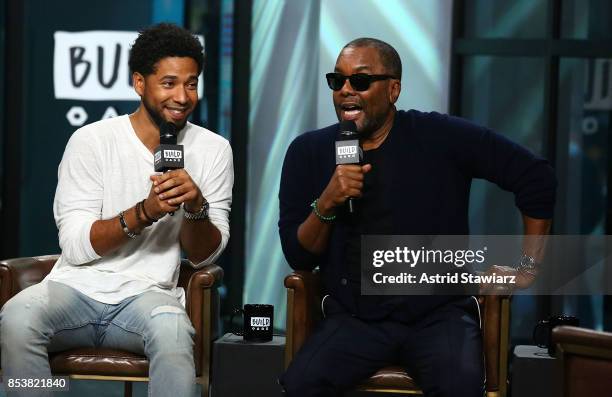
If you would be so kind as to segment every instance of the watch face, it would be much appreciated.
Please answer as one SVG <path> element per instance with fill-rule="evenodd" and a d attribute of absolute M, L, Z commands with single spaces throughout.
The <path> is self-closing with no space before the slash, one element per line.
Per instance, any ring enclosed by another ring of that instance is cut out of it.
<path fill-rule="evenodd" d="M 520 262 L 520 266 L 526 268 L 535 268 L 535 262 L 534 258 L 531 257 L 526 255 L 523 255 Z"/>

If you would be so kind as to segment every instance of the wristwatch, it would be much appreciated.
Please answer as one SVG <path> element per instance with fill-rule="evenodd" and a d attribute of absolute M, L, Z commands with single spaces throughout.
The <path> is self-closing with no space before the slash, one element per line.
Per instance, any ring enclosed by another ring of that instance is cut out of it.
<path fill-rule="evenodd" d="M 536 262 L 534 258 L 524 253 L 523 253 L 520 260 L 518 265 L 515 269 L 521 272 L 534 276 L 537 274 L 537 266 Z"/>
<path fill-rule="evenodd" d="M 207 219 L 209 214 L 209 203 L 204 199 L 203 203 L 200 209 L 196 212 L 190 212 L 185 209 L 184 210 L 184 218 L 188 220 L 196 220 Z"/>

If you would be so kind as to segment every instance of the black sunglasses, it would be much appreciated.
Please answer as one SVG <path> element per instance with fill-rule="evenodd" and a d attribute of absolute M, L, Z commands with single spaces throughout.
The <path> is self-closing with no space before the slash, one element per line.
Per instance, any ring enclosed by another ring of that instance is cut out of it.
<path fill-rule="evenodd" d="M 349 76 L 345 76 L 340 73 L 333 72 L 335 73 L 327 73 L 326 78 L 329 88 L 335 91 L 340 90 L 343 86 L 346 79 L 348 79 L 353 89 L 357 91 L 364 91 L 368 90 L 372 82 L 389 79 L 394 79 L 395 77 L 388 75 L 380 74 L 382 75 L 373 75 L 361 73 L 353 74 Z"/>

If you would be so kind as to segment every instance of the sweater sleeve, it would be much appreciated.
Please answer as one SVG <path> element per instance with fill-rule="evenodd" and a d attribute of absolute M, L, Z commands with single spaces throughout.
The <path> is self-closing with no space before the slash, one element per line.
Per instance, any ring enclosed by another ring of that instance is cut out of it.
<path fill-rule="evenodd" d="M 96 139 L 85 129 L 80 129 L 73 134 L 66 147 L 58 171 L 58 184 L 56 190 L 53 209 L 56 223 L 59 233 L 59 243 L 63 258 L 72 265 L 79 265 L 88 263 L 101 257 L 93 249 L 90 238 L 90 231 L 93 223 L 101 218 L 103 195 L 103 188 L 101 164 L 101 159 L 95 146 Z"/>
<path fill-rule="evenodd" d="M 463 120 L 459 122 L 461 134 L 456 134 L 454 138 L 459 141 L 455 155 L 468 176 L 485 179 L 496 184 L 501 188 L 514 193 L 516 205 L 522 213 L 530 217 L 540 219 L 549 219 L 553 217 L 557 183 L 554 171 L 547 160 L 537 156 L 522 146 L 511 141 L 505 137 L 485 128 L 474 125 Z"/>
<path fill-rule="evenodd" d="M 286 153 L 282 169 L 279 194 L 279 231 L 282 249 L 289 264 L 294 270 L 313 270 L 319 263 L 319 257 L 303 248 L 298 240 L 297 233 L 298 228 L 310 214 L 311 210 L 310 204 L 316 198 L 314 193 L 309 190 L 312 184 L 308 183 L 312 177 L 309 173 L 310 169 L 303 136 L 299 136 L 291 143 Z"/>
<path fill-rule="evenodd" d="M 215 161 L 210 174 L 208 180 L 202 182 L 200 186 L 203 195 L 209 203 L 209 218 L 211 223 L 215 225 L 221 234 L 221 242 L 215 251 L 207 258 L 193 267 L 200 268 L 215 261 L 221 254 L 227 245 L 230 234 L 229 221 L 232 199 L 232 191 L 234 178 L 233 157 L 230 144 L 227 141 L 225 146 L 220 152 Z"/>

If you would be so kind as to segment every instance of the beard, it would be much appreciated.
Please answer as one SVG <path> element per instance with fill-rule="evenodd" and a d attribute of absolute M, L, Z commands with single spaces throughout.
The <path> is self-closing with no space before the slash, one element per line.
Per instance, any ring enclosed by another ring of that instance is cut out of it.
<path fill-rule="evenodd" d="M 366 140 L 373 135 L 373 134 L 377 129 L 377 123 L 371 119 L 365 118 L 365 119 L 361 127 L 358 126 L 358 131 L 357 131 L 360 139 L 362 140 Z"/>
<path fill-rule="evenodd" d="M 388 113 L 380 113 L 376 115 L 370 115 L 366 114 L 366 109 L 363 109 L 365 117 L 362 118 L 361 123 L 359 123 L 357 127 L 357 131 L 361 140 L 367 140 L 384 125 L 388 117 Z M 388 112 L 392 112 L 396 111 L 394 105 Z"/>
<path fill-rule="evenodd" d="M 357 123 L 357 132 L 360 140 L 366 140 L 370 138 L 384 123 L 385 119 L 384 117 L 379 117 L 375 119 L 365 115 L 361 120 L 361 122 Z"/>
<path fill-rule="evenodd" d="M 142 97 L 142 102 L 150 118 L 159 129 L 163 123 L 168 121 L 164 119 L 161 113 L 150 104 L 148 102 L 145 96 Z M 180 124 L 174 123 L 177 128 L 177 132 L 183 129 L 186 123 L 187 119 L 186 119 Z"/>
<path fill-rule="evenodd" d="M 367 106 L 362 105 L 361 109 L 363 114 L 360 120 L 355 120 L 358 134 L 360 140 L 366 140 L 370 138 L 385 122 L 388 114 L 383 114 L 371 115 Z M 343 121 L 341 115 L 342 110 L 340 105 L 334 104 L 336 115 L 339 122 Z"/>

